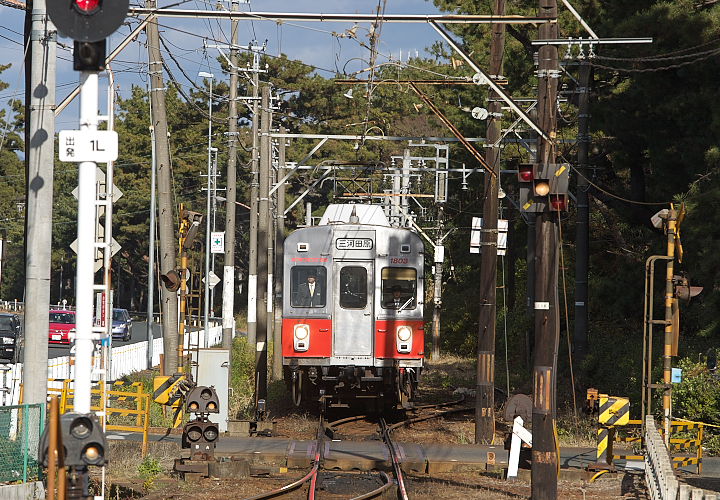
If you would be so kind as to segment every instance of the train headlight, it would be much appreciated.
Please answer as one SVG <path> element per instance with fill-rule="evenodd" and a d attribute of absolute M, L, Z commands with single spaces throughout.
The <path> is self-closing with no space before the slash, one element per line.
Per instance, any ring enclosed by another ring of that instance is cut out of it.
<path fill-rule="evenodd" d="M 409 326 L 403 325 L 397 327 L 396 332 L 396 346 L 398 353 L 405 354 L 410 353 L 412 349 L 412 328 Z"/>
<path fill-rule="evenodd" d="M 294 350 L 298 352 L 303 352 L 309 350 L 309 343 L 310 329 L 309 325 L 305 324 L 296 324 L 293 330 L 294 334 L 293 342 Z"/>
<path fill-rule="evenodd" d="M 304 324 L 299 324 L 294 326 L 294 335 L 296 339 L 300 340 L 304 340 L 308 337 L 309 333 L 309 326 Z"/>
<path fill-rule="evenodd" d="M 406 342 L 410 340 L 412 336 L 412 331 L 410 327 L 406 326 L 399 326 L 397 329 L 397 334 L 398 340 L 403 341 L 401 342 Z"/>

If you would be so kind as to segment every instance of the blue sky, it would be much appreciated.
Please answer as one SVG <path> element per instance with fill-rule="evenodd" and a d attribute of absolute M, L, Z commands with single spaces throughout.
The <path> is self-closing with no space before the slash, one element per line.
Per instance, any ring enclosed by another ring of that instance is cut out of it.
<path fill-rule="evenodd" d="M 246 45 L 253 39 L 263 42 L 267 39 L 267 52 L 276 55 L 282 52 L 292 58 L 332 71 L 347 64 L 346 71 L 356 71 L 367 65 L 358 58 L 368 59 L 368 51 L 355 41 L 332 36 L 332 32 L 343 32 L 352 27 L 352 23 L 284 23 L 280 25 L 270 21 L 240 21 L 239 44 Z M 161 22 L 161 33 L 188 76 L 200 85 L 199 70 L 221 75 L 216 59 L 219 54 L 216 49 L 203 49 L 203 42 L 214 44 L 228 42 L 230 22 L 163 18 Z M 0 5 L 3 21 L 0 27 L 0 64 L 13 63 L 13 67 L 0 76 L 10 87 L 0 93 L 0 106 L 4 107 L 10 98 L 22 96 L 24 81 L 22 66 L 22 37 L 24 12 Z M 393 23 L 382 26 L 378 61 L 382 63 L 389 55 L 406 60 L 408 54 L 421 53 L 439 38 L 427 24 L 401 24 Z M 374 14 L 378 0 L 341 0 L 331 1 L 303 0 L 265 0 L 241 5 L 241 10 L 285 12 L 359 13 Z M 112 66 L 121 96 L 127 96 L 133 84 L 145 86 L 147 66 L 147 52 L 144 46 L 145 36 L 141 35 L 137 41 L 130 44 Z M 72 70 L 71 55 L 68 50 L 58 47 L 57 103 L 76 86 L 78 75 Z M 418 14 L 439 12 L 432 3 L 422 0 L 387 0 L 386 13 L 409 13 Z M 56 129 L 77 128 L 77 107 L 71 106 L 60 115 L 56 123 Z M 130 17 L 130 25 L 125 25 L 109 39 L 108 50 L 114 48 L 138 23 Z M 213 8 L 215 1 L 190 0 L 178 8 L 199 9 Z M 175 70 L 174 62 L 167 60 L 177 78 L 184 86 L 191 85 L 180 72 Z M 361 28 L 370 26 L 366 22 L 358 31 L 358 38 L 367 42 L 367 32 Z M 72 40 L 60 37 L 60 41 L 71 47 Z M 160 7 L 176 2 L 172 0 L 161 0 Z M 330 76 L 326 71 L 319 74 Z"/>

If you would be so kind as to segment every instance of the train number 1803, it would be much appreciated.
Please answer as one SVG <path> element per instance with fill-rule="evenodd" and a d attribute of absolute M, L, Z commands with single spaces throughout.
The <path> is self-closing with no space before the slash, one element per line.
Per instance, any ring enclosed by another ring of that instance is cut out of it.
<path fill-rule="evenodd" d="M 390 258 L 390 263 L 393 264 L 407 264 L 408 262 L 408 258 L 404 257 L 405 258 L 397 257 L 394 257 Z"/>

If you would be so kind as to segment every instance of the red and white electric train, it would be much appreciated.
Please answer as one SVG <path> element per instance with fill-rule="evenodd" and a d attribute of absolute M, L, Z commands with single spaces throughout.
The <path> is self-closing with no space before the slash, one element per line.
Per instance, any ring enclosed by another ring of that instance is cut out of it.
<path fill-rule="evenodd" d="M 424 247 L 419 235 L 410 230 L 391 226 L 381 207 L 372 205 L 330 205 L 318 225 L 299 229 L 286 238 L 284 246 L 284 274 L 282 352 L 286 380 L 292 392 L 294 403 L 319 401 L 322 406 L 344 406 L 353 402 L 380 407 L 408 407 L 412 405 L 424 359 L 423 298 Z"/>

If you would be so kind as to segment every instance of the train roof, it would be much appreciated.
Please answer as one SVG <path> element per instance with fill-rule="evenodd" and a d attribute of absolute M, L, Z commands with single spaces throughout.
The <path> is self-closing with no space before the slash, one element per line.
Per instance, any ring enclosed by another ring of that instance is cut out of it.
<path fill-rule="evenodd" d="M 354 211 L 359 220 L 354 223 L 366 225 L 372 225 L 390 227 L 390 224 L 382 208 L 377 205 L 349 204 L 330 204 L 324 213 L 318 225 L 345 224 L 350 223 L 350 218 Z"/>

